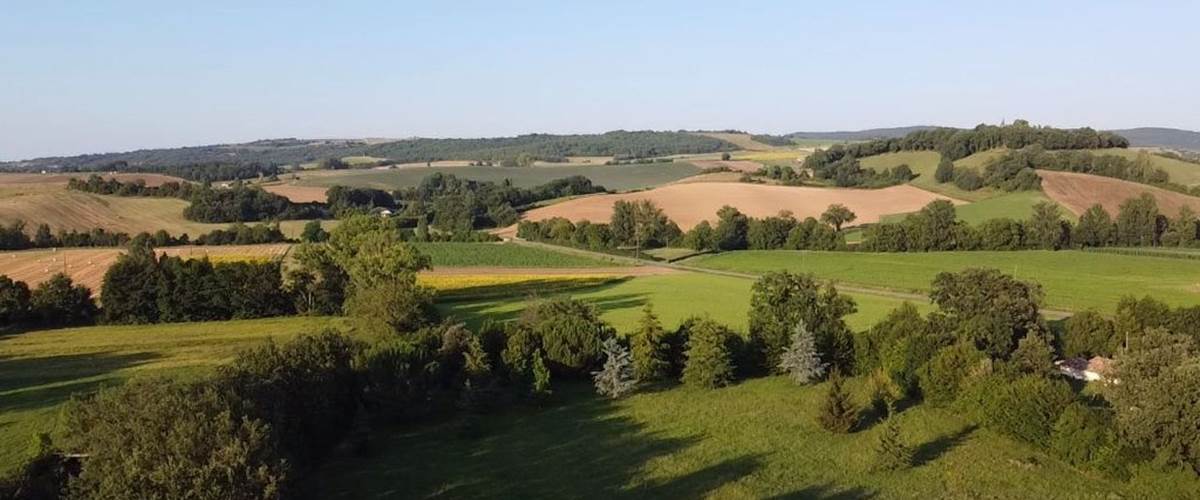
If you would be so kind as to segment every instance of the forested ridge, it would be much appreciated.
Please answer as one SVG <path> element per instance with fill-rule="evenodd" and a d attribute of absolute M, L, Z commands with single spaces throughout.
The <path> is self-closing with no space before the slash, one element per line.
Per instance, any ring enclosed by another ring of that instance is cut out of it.
<path fill-rule="evenodd" d="M 374 143 L 360 140 L 329 140 L 273 139 L 248 143 L 140 150 L 129 152 L 41 158 L 0 164 L 0 170 L 26 170 L 59 169 L 68 171 L 93 170 L 112 170 L 168 173 L 195 180 L 203 180 L 202 175 L 170 170 L 184 167 L 208 171 L 218 169 L 216 165 L 253 165 L 273 166 L 305 163 L 350 156 L 368 156 L 382 158 L 398 163 L 449 160 L 503 161 L 516 159 L 523 156 L 552 162 L 568 156 L 616 156 L 622 158 L 637 158 L 681 154 L 706 153 L 737 150 L 736 146 L 723 140 L 682 132 L 654 131 L 612 131 L 601 134 L 531 134 L 509 137 L 456 139 L 416 138 Z"/>

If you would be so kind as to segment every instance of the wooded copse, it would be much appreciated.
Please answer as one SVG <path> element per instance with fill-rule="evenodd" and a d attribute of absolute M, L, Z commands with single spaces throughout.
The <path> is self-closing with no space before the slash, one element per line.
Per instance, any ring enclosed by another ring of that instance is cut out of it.
<path fill-rule="evenodd" d="M 39 248 L 108 247 L 125 246 L 136 240 L 143 239 L 149 241 L 154 247 L 164 247 L 186 245 L 242 245 L 286 242 L 290 241 L 280 230 L 278 224 L 256 224 L 252 226 L 236 223 L 225 229 L 216 229 L 193 238 L 186 233 L 175 237 L 165 230 L 160 230 L 153 233 L 144 232 L 132 235 L 122 232 L 109 232 L 102 228 L 96 228 L 90 231 L 60 230 L 55 234 L 47 224 L 39 224 L 31 237 L 27 231 L 27 226 L 24 221 L 16 220 L 6 226 L 0 226 L 0 250 L 21 250 Z"/>

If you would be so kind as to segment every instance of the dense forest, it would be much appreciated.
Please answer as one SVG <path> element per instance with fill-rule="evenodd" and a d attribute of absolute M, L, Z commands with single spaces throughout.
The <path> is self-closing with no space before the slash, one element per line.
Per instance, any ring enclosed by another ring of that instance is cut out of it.
<path fill-rule="evenodd" d="M 513 161 L 523 157 L 546 161 L 560 160 L 568 156 L 614 156 L 620 158 L 641 158 L 676 154 L 707 153 L 736 150 L 737 146 L 722 140 L 683 132 L 649 131 L 614 131 L 601 134 L 578 134 L 574 135 L 532 134 L 510 137 L 466 139 L 417 138 L 374 143 L 365 141 L 278 139 L 239 144 L 144 150 L 118 153 L 43 158 L 0 164 L 0 170 L 25 170 L 60 169 L 70 171 L 111 170 L 170 173 L 195 180 L 205 180 L 206 172 L 221 172 L 225 179 L 255 177 L 260 172 L 251 170 L 251 174 L 216 167 L 220 165 L 260 165 L 263 175 L 271 175 L 271 165 L 291 165 L 349 156 L 372 156 L 400 163 L 446 160 L 469 160 L 494 162 Z M 178 172 L 170 172 L 175 167 L 184 169 Z"/>

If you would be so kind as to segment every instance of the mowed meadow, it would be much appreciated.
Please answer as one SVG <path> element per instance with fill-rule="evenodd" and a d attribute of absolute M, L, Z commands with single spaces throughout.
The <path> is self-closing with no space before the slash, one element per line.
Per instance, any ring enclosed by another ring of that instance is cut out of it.
<path fill-rule="evenodd" d="M 1045 293 L 1044 306 L 1073 311 L 1092 309 L 1111 314 L 1122 297 L 1150 295 L 1175 306 L 1195 305 L 1200 299 L 1200 261 L 1158 256 L 1131 256 L 1112 253 L 1068 250 L 1064 251 L 996 251 L 905 253 L 824 252 L 808 251 L 742 251 L 695 257 L 682 263 L 711 269 L 759 274 L 779 270 L 807 273 L 836 282 L 915 292 L 927 292 L 931 281 L 938 273 L 958 271 L 974 267 L 994 268 L 1018 278 L 1041 284 Z"/>

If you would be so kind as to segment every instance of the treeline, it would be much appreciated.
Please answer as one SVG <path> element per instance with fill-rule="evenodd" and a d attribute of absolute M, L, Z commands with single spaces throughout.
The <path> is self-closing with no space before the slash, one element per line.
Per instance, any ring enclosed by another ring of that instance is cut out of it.
<path fill-rule="evenodd" d="M 515 159 L 523 154 L 539 160 L 550 161 L 560 160 L 568 156 L 612 156 L 618 159 L 655 157 L 683 154 L 709 153 L 736 150 L 737 146 L 724 141 L 700 135 L 680 132 L 632 131 L 614 131 L 601 134 L 564 135 L 532 134 L 514 137 L 471 139 L 413 139 L 372 145 L 364 150 L 366 155 L 387 158 L 401 163 L 446 160 L 476 160 L 500 162 L 506 159 Z"/>
<path fill-rule="evenodd" d="M 517 237 L 524 239 L 595 250 L 639 250 L 649 248 L 670 247 L 689 248 L 700 251 L 763 250 L 785 249 L 796 250 L 838 250 L 847 248 L 842 226 L 855 220 L 856 215 L 843 205 L 831 205 L 819 219 L 810 217 L 798 221 L 789 211 L 763 218 L 748 217 L 732 206 L 725 206 L 716 212 L 716 225 L 704 220 L 685 233 L 650 200 L 626 201 L 620 200 L 614 203 L 613 215 L 608 223 L 596 223 L 586 220 L 575 223 L 566 218 L 555 217 L 540 221 L 523 220 L 518 225 Z"/>
<path fill-rule="evenodd" d="M 172 197 L 187 200 L 191 203 L 184 210 L 185 218 L 199 222 L 215 223 L 232 222 L 249 222 L 269 220 L 314 219 L 330 218 L 330 211 L 322 203 L 293 203 L 285 197 L 237 182 L 227 188 L 214 187 L 189 183 L 169 182 L 156 186 L 147 186 L 142 178 L 127 183 L 114 179 L 106 179 L 93 173 L 87 180 L 70 179 L 67 188 L 81 191 L 107 195 L 128 196 Z"/>
<path fill-rule="evenodd" d="M 88 232 L 61 230 L 54 234 L 48 224 L 39 224 L 31 238 L 27 233 L 24 221 L 16 220 L 6 226 L 0 226 L 0 250 L 20 250 L 38 248 L 107 247 L 125 246 L 136 240 L 145 240 L 157 247 L 188 245 L 242 245 L 286 242 L 290 240 L 280 231 L 277 224 L 259 224 L 248 226 L 240 223 L 232 225 L 226 229 L 217 229 L 192 239 L 185 233 L 177 237 L 164 230 L 160 230 L 153 233 L 142 232 L 132 236 L 123 232 L 110 232 L 102 228 L 96 228 Z"/>
<path fill-rule="evenodd" d="M 0 275 L 0 331 L 9 331 L 16 329 L 55 328 L 93 324 L 98 317 L 98 308 L 91 296 L 93 291 L 82 285 L 76 285 L 66 274 L 58 273 L 31 289 L 26 282 L 15 281 L 4 275 Z"/>
<path fill-rule="evenodd" d="M 575 223 L 566 218 L 556 217 L 540 221 L 523 220 L 518 224 L 517 237 L 533 241 L 540 241 L 595 250 L 633 249 L 636 253 L 645 248 L 656 248 L 677 245 L 683 234 L 679 227 L 665 215 L 662 210 L 649 200 L 630 201 L 618 200 L 613 204 L 613 214 L 608 223 L 594 223 L 585 220 Z"/>
<path fill-rule="evenodd" d="M 952 203 L 942 200 L 932 202 L 917 213 L 908 215 L 900 222 L 874 224 L 866 227 L 859 250 L 878 252 L 901 252 L 1040 249 L 1049 250 L 1113 246 L 1133 247 L 1152 246 L 1200 247 L 1200 223 L 1194 211 L 1185 206 L 1176 217 L 1170 218 L 1161 213 L 1154 198 L 1147 194 L 1124 201 L 1115 219 L 1099 203 L 1088 209 L 1075 224 L 1065 219 L 1059 207 L 1051 202 L 1042 202 L 1034 206 L 1029 220 L 995 218 L 973 226 L 957 219 L 956 210 Z"/>
<path fill-rule="evenodd" d="M 1134 160 L 1114 155 L 1098 155 L 1085 151 L 1064 151 L 1048 152 L 1038 144 L 1010 152 L 987 163 L 981 173 L 974 168 L 958 167 L 943 157 L 935 173 L 935 180 L 941 183 L 952 182 L 961 189 L 971 191 L 987 186 L 1007 191 L 1039 189 L 1041 180 L 1034 169 L 1083 173 L 1114 178 L 1156 186 L 1188 194 L 1193 194 L 1188 187 L 1173 183 L 1165 170 L 1154 167 L 1148 153 L 1143 152 Z"/>
<path fill-rule="evenodd" d="M 256 162 L 242 163 L 209 162 L 172 165 L 148 164 L 132 164 L 128 161 L 115 161 L 101 165 L 64 166 L 60 171 L 65 172 L 78 172 L 97 171 L 127 173 L 152 173 L 168 175 L 202 183 L 230 180 L 242 180 L 278 176 L 282 171 L 278 166 L 261 164 Z"/>
<path fill-rule="evenodd" d="M 857 165 L 856 159 L 892 152 L 922 150 L 937 151 L 950 162 L 978 152 L 996 148 L 1021 149 L 1035 144 L 1047 149 L 1087 149 L 1128 147 L 1128 141 L 1118 135 L 1108 132 L 1099 132 L 1089 128 L 1075 129 L 1063 129 L 1030 126 L 1025 120 L 1018 120 L 1011 125 L 1003 126 L 980 125 L 970 130 L 937 128 L 915 131 L 901 138 L 879 139 L 867 142 L 835 145 L 827 149 L 816 151 L 804 159 L 803 167 L 812 171 L 817 178 L 833 179 L 838 186 L 867 185 L 872 176 Z"/>
<path fill-rule="evenodd" d="M 101 289 L 102 319 L 107 324 L 132 324 L 239 319 L 276 316 L 296 311 L 290 296 L 283 288 L 280 263 L 249 261 L 212 263 L 207 258 L 197 259 L 158 255 L 150 245 L 134 245 L 106 271 Z"/>

